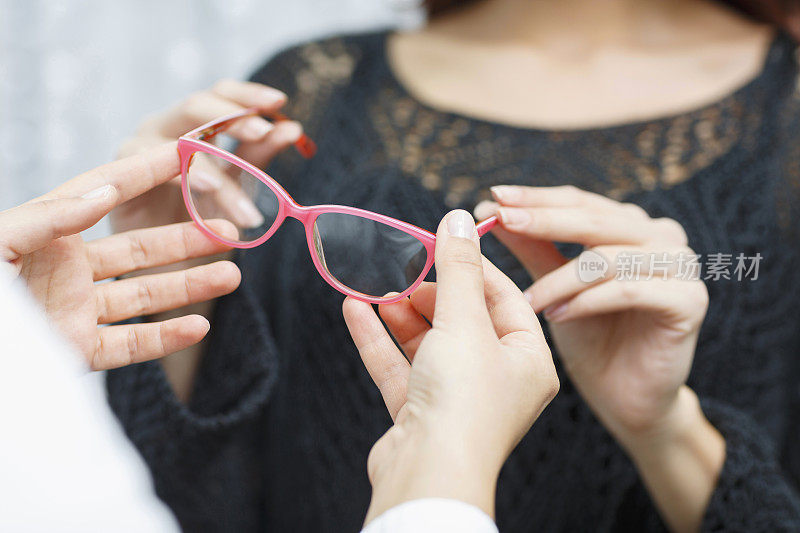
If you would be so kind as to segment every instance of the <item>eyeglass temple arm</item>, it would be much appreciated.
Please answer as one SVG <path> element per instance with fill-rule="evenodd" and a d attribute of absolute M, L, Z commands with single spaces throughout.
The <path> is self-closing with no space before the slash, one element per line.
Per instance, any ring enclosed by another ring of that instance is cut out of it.
<path fill-rule="evenodd" d="M 480 238 L 487 233 L 495 226 L 498 221 L 497 216 L 492 216 L 480 222 L 476 226 L 476 230 Z"/>
<path fill-rule="evenodd" d="M 193 130 L 184 136 L 204 140 L 210 140 L 219 133 L 225 130 L 236 120 L 249 116 L 258 116 L 259 112 L 254 109 L 249 109 L 216 120 Z M 317 148 L 315 143 L 304 132 L 299 139 L 293 144 L 302 157 L 309 159 L 315 155 Z M 292 120 L 287 116 L 278 112 L 274 112 L 270 117 L 275 121 L 281 121 Z"/>

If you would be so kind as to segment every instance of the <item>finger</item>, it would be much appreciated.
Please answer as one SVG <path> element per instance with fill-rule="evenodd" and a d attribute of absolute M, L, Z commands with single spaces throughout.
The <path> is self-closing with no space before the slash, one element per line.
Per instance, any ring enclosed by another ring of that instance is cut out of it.
<path fill-rule="evenodd" d="M 274 124 L 260 116 L 250 116 L 233 122 L 224 130 L 226 134 L 242 142 L 257 142 L 262 140 L 274 130 Z M 233 112 L 233 111 L 225 113 L 221 113 L 216 116 L 222 116 Z M 214 120 L 213 117 L 207 120 Z"/>
<path fill-rule="evenodd" d="M 484 294 L 487 308 L 497 336 L 502 338 L 516 332 L 527 332 L 533 334 L 536 343 L 546 343 L 537 318 L 531 307 L 517 286 L 495 266 L 491 262 L 484 258 L 483 263 L 485 281 L 484 286 Z M 436 283 L 424 282 L 411 296 L 410 301 L 415 312 L 424 317 L 433 317 L 436 295 Z M 530 342 L 532 338 L 526 338 L 525 342 Z M 506 338 L 507 342 L 514 337 Z"/>
<path fill-rule="evenodd" d="M 117 159 L 121 159 L 142 153 L 160 145 L 169 143 L 174 141 L 174 138 L 165 137 L 155 134 L 140 134 L 133 137 L 128 138 L 121 144 L 117 154 Z"/>
<path fill-rule="evenodd" d="M 393 420 L 406 400 L 407 384 L 411 368 L 409 363 L 397 347 L 369 304 L 347 297 L 343 304 L 343 315 L 351 336 L 370 376 L 378 388 Z"/>
<path fill-rule="evenodd" d="M 136 317 L 149 315 L 212 299 L 229 293 L 237 288 L 241 280 L 241 275 L 237 266 L 227 260 L 179 271 L 139 276 L 109 283 L 99 284 L 96 288 L 99 324 L 111 323 Z"/>
<path fill-rule="evenodd" d="M 187 172 L 188 183 L 190 190 L 193 194 L 202 194 L 215 192 L 221 188 L 226 182 L 231 180 L 234 174 L 234 170 L 240 170 L 228 162 L 204 152 L 195 152 L 192 157 Z"/>
<path fill-rule="evenodd" d="M 681 254 L 690 254 L 694 252 L 687 248 L 673 248 L 656 251 L 647 248 L 627 246 L 600 246 L 585 251 L 564 265 L 546 274 L 539 279 L 525 292 L 537 313 L 557 302 L 568 299 L 592 286 L 613 279 L 622 273 L 628 271 L 638 279 L 645 280 L 651 277 L 667 279 L 675 275 L 678 263 L 672 259 Z"/>
<path fill-rule="evenodd" d="M 484 276 L 485 284 L 484 288 L 486 305 L 497 336 L 504 343 L 522 343 L 539 347 L 546 346 L 546 341 L 537 318 L 532 308 L 515 283 L 511 280 L 489 261 L 484 258 Z"/>
<path fill-rule="evenodd" d="M 650 218 L 646 211 L 639 206 L 631 203 L 621 203 L 600 197 L 606 203 L 588 202 L 578 206 L 508 207 L 492 202 L 485 201 L 476 206 L 476 216 L 483 218 L 496 214 L 501 225 L 512 232 L 550 241 L 573 242 L 589 245 L 623 243 L 661 242 L 686 245 L 688 241 L 687 234 L 679 222 L 668 218 Z"/>
<path fill-rule="evenodd" d="M 472 331 L 476 328 L 487 329 L 490 325 L 484 297 L 484 285 L 482 259 L 474 219 L 467 211 L 455 210 L 446 215 L 439 226 L 436 238 L 435 259 L 437 282 L 437 291 L 433 324 L 437 328 L 449 329 L 453 331 Z"/>
<path fill-rule="evenodd" d="M 385 323 L 394 338 L 409 361 L 413 361 L 416 352 L 425 335 L 430 329 L 430 324 L 411 304 L 407 298 L 392 304 L 382 304 L 378 307 L 380 316 Z"/>
<path fill-rule="evenodd" d="M 115 204 L 119 195 L 118 191 L 113 186 L 105 186 L 89 192 L 83 197 L 33 201 L 5 211 L 0 212 L 0 260 L 11 261 L 41 248 L 58 238 L 78 233 L 91 227 L 106 215 Z"/>
<path fill-rule="evenodd" d="M 493 198 L 499 203 L 505 206 L 530 207 L 569 207 L 591 206 L 603 208 L 612 207 L 620 203 L 601 195 L 582 190 L 572 185 L 544 187 L 498 185 L 490 189 Z"/>
<path fill-rule="evenodd" d="M 279 109 L 286 101 L 286 96 L 282 93 L 264 86 L 265 92 L 258 98 L 252 98 L 246 101 L 238 101 L 225 97 L 215 90 L 195 93 L 171 110 L 145 123 L 140 130 L 141 134 L 151 135 L 155 134 L 172 139 L 176 138 L 205 123 L 223 116 L 240 112 L 251 107 L 264 111 L 273 111 Z M 271 123 L 261 117 L 254 116 L 237 121 L 226 130 L 232 136 L 245 141 L 253 141 L 263 138 L 273 127 Z M 232 80 L 227 82 L 239 83 Z"/>
<path fill-rule="evenodd" d="M 567 258 L 562 255 L 553 242 L 544 240 L 532 239 L 526 236 L 510 232 L 497 225 L 492 231 L 493 235 L 516 257 L 534 280 L 538 279 L 547 273 L 561 266 L 567 262 Z"/>
<path fill-rule="evenodd" d="M 262 141 L 255 143 L 242 143 L 238 148 L 236 152 L 238 156 L 259 168 L 265 168 L 270 161 L 277 155 L 291 146 L 300 139 L 303 134 L 303 129 L 300 123 L 293 121 L 283 121 L 275 124 L 274 128 Z"/>
<path fill-rule="evenodd" d="M 207 256 L 229 250 L 229 247 L 208 238 L 192 223 L 180 223 L 167 226 L 130 231 L 95 240 L 86 244 L 87 257 L 92 268 L 95 281 L 118 276 L 139 270 L 171 264 L 188 259 Z M 206 222 L 217 234 L 236 240 L 238 233 L 231 223 L 223 220 L 211 220 Z"/>
<path fill-rule="evenodd" d="M 70 180 L 39 199 L 48 199 L 78 197 L 106 185 L 112 185 L 118 192 L 114 206 L 123 203 L 172 179 L 180 173 L 180 163 L 176 143 L 172 142 L 154 147 L 135 155 L 106 164 L 84 173 Z"/>
<path fill-rule="evenodd" d="M 205 171 L 199 167 L 196 172 L 192 167 L 189 172 L 189 177 L 193 203 L 199 215 L 203 218 L 218 218 L 225 219 L 233 223 L 236 228 L 249 229 L 260 227 L 267 221 L 254 200 L 260 191 L 268 191 L 265 185 L 258 186 L 254 189 L 255 178 L 242 176 L 246 176 L 242 170 L 237 167 L 230 167 L 226 173 L 217 168 Z M 199 182 L 203 184 L 199 187 L 195 187 Z M 238 240 L 238 231 L 234 238 Z"/>
<path fill-rule="evenodd" d="M 255 108 L 262 112 L 267 113 L 275 112 L 283 106 L 287 100 L 287 95 L 279 90 L 259 83 L 229 79 L 222 79 L 213 86 L 212 91 L 214 93 L 247 108 Z"/>
<path fill-rule="evenodd" d="M 206 154 L 199 153 L 194 156 L 189 172 L 189 182 L 193 195 L 194 203 L 200 213 L 205 217 L 226 218 L 242 229 L 250 229 L 262 227 L 267 221 L 272 222 L 275 217 L 265 217 L 254 200 L 247 191 L 251 191 L 254 178 L 237 166 Z M 239 144 L 237 155 L 259 167 L 265 167 L 276 154 L 290 146 L 302 135 L 302 127 L 296 122 L 279 123 L 275 129 L 260 142 Z M 259 189 L 266 187 L 259 184 Z M 262 229 L 266 232 L 268 225 Z"/>
<path fill-rule="evenodd" d="M 410 295 L 410 301 L 416 312 L 422 316 L 430 323 L 432 323 L 435 309 L 436 291 L 436 282 L 424 282 Z"/>
<path fill-rule="evenodd" d="M 518 259 L 532 278 L 537 279 L 549 272 L 565 264 L 567 260 L 558 250 L 552 242 L 547 240 L 534 239 L 505 230 L 502 226 L 496 225 L 492 230 L 493 235 L 511 251 L 514 256 Z M 482 219 L 497 214 L 497 205 L 493 202 L 482 202 L 476 207 L 475 212 L 477 218 Z"/>
<path fill-rule="evenodd" d="M 497 211 L 498 220 L 502 228 L 512 233 L 530 238 L 549 241 L 578 243 L 588 246 L 595 246 L 605 244 L 640 244 L 650 241 L 655 235 L 654 228 L 649 225 L 646 220 L 638 220 L 634 224 L 629 217 L 594 209 L 567 207 L 544 207 L 538 208 L 500 207 Z"/>
<path fill-rule="evenodd" d="M 105 370 L 159 358 L 174 353 L 199 342 L 207 333 L 210 327 L 208 320 L 199 315 L 189 315 L 161 322 L 103 327 L 98 329 L 98 344 L 90 363 L 93 370 Z"/>
<path fill-rule="evenodd" d="M 655 279 L 648 281 L 610 281 L 587 289 L 565 302 L 552 306 L 545 310 L 545 316 L 550 322 L 559 323 L 586 317 L 631 310 L 649 311 L 661 313 L 670 320 L 670 326 L 676 329 L 675 322 L 696 316 L 699 310 L 706 310 L 708 303 L 708 295 L 705 285 L 700 281 L 689 281 L 672 278 L 668 280 Z"/>
<path fill-rule="evenodd" d="M 187 174 L 188 184 L 196 210 L 204 218 L 225 218 L 241 228 L 257 228 L 265 222 L 265 218 L 255 203 L 260 192 L 270 191 L 248 171 L 235 164 L 204 152 L 197 152 L 192 157 L 192 161 Z"/>

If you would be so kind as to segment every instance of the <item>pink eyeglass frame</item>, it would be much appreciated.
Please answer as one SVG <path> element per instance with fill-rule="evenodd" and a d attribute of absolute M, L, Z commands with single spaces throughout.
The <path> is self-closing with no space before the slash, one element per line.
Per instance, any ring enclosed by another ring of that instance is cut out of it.
<path fill-rule="evenodd" d="M 300 221 L 304 226 L 311 259 L 321 277 L 330 285 L 343 294 L 371 304 L 387 304 L 399 301 L 414 292 L 424 280 L 434 263 L 435 234 L 416 226 L 385 215 L 353 207 L 337 205 L 325 205 L 303 206 L 297 203 L 281 185 L 259 168 L 231 153 L 201 139 L 211 137 L 222 131 L 234 121 L 243 117 L 260 115 L 257 109 L 246 109 L 211 121 L 179 137 L 177 148 L 181 165 L 181 186 L 184 203 L 191 217 L 202 233 L 211 239 L 234 248 L 247 249 L 256 247 L 267 241 L 288 217 Z M 403 292 L 391 297 L 374 297 L 354 290 L 338 281 L 322 264 L 315 250 L 313 230 L 317 217 L 324 213 L 336 213 L 354 215 L 382 223 L 411 235 L 418 239 L 426 249 L 427 257 L 426 263 L 419 277 Z M 204 222 L 201 216 L 197 213 L 191 200 L 188 182 L 188 170 L 193 156 L 197 151 L 217 156 L 255 176 L 267 186 L 278 198 L 278 214 L 272 225 L 262 237 L 250 242 L 231 241 L 215 234 Z M 303 157 L 310 158 L 317 148 L 305 134 L 295 145 Z M 479 236 L 486 234 L 497 222 L 497 218 L 493 216 L 477 224 L 476 228 Z M 272 117 L 277 120 L 285 120 L 284 115 Z"/>

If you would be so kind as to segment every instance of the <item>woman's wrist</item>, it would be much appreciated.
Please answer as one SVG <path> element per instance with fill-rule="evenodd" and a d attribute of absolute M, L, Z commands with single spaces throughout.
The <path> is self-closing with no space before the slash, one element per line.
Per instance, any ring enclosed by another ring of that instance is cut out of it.
<path fill-rule="evenodd" d="M 650 494 L 665 520 L 673 530 L 681 531 L 698 529 L 725 460 L 725 440 L 703 413 L 697 396 L 688 386 L 682 386 L 668 413 L 655 425 L 639 432 L 629 432 L 618 439 L 637 468 Z"/>
<path fill-rule="evenodd" d="M 371 465 L 372 497 L 366 523 L 393 507 L 405 502 L 423 498 L 446 498 L 459 500 L 477 507 L 490 516 L 494 517 L 494 500 L 497 478 L 503 462 L 470 446 L 470 441 L 442 427 L 426 427 L 418 421 L 407 426 L 400 424 L 376 444 L 370 459 Z"/>
<path fill-rule="evenodd" d="M 626 450 L 633 461 L 637 463 L 659 458 L 666 452 L 677 447 L 693 447 L 698 441 L 704 442 L 722 438 L 705 416 L 700 406 L 699 400 L 693 390 L 684 384 L 678 390 L 673 401 L 663 415 L 654 420 L 652 424 L 631 428 L 627 427 L 616 432 L 615 436 L 622 447 Z"/>

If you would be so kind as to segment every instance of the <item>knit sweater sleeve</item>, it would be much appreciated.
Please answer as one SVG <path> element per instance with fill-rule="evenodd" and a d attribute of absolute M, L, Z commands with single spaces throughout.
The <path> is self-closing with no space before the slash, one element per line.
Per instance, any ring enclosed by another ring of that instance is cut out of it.
<path fill-rule="evenodd" d="M 701 404 L 706 416 L 725 438 L 726 446 L 726 458 L 701 523 L 702 532 L 767 532 L 800 531 L 800 499 L 793 483 L 793 474 L 779 462 L 773 445 L 752 419 L 740 411 L 715 399 L 701 399 Z M 664 532 L 668 530 L 640 478 L 634 476 L 634 482 L 622 499 L 616 513 L 614 530 Z"/>
<path fill-rule="evenodd" d="M 726 459 L 710 501 L 702 525 L 702 531 L 800 531 L 800 496 L 778 461 L 777 452 L 770 441 L 749 417 L 734 408 L 715 400 L 702 400 L 702 407 L 707 417 L 723 436 L 726 442 Z"/>
<path fill-rule="evenodd" d="M 266 319 L 252 292 L 245 283 L 237 291 L 219 300 L 212 320 L 211 331 L 198 373 L 190 403 L 186 405 L 177 399 L 160 362 L 154 361 L 110 371 L 106 379 L 109 402 L 130 438 L 139 450 L 152 472 L 157 494 L 174 512 L 184 530 L 195 531 L 237 530 L 244 531 L 254 530 L 260 519 L 263 494 L 259 479 L 253 475 L 261 461 L 260 434 L 262 424 L 257 419 L 262 416 L 277 378 L 277 354 Z"/>

